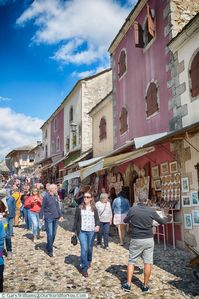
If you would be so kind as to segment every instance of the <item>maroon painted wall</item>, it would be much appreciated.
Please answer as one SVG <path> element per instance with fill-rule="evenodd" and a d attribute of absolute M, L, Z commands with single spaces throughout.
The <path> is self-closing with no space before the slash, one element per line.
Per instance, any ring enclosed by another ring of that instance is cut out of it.
<path fill-rule="evenodd" d="M 64 109 L 61 109 L 51 121 L 51 155 L 57 154 L 63 152 L 64 150 Z M 58 135 L 60 139 L 60 150 L 57 150 L 56 147 L 56 142 Z M 55 131 L 54 126 L 55 119 L 56 118 L 57 124 L 57 128 Z M 55 147 L 54 151 L 52 145 L 52 144 L 54 140 Z"/>
<path fill-rule="evenodd" d="M 163 11 L 167 1 L 148 0 L 151 9 L 155 11 L 156 27 L 156 38 L 148 49 L 136 48 L 135 46 L 133 24 L 130 28 L 114 52 L 112 57 L 113 77 L 114 91 L 113 95 L 114 99 L 114 107 L 115 111 L 114 115 L 115 135 L 115 148 L 117 148 L 132 138 L 142 136 L 168 131 L 169 126 L 168 125 L 172 115 L 168 108 L 168 102 L 171 97 L 171 92 L 167 86 L 167 82 L 170 78 L 170 72 L 166 72 L 166 66 L 169 62 L 169 55 L 164 51 L 169 39 L 164 37 L 164 29 L 168 21 L 163 19 Z M 160 109 L 158 114 L 147 119 L 146 115 L 145 100 L 147 86 L 152 80 L 157 80 L 159 87 Z M 118 79 L 118 61 L 120 53 L 123 48 L 125 48 L 127 53 L 127 72 L 122 79 Z M 128 113 L 128 131 L 122 135 L 120 135 L 120 123 L 119 119 L 122 106 L 126 106 Z M 143 25 L 147 11 L 145 6 L 136 20 Z"/>

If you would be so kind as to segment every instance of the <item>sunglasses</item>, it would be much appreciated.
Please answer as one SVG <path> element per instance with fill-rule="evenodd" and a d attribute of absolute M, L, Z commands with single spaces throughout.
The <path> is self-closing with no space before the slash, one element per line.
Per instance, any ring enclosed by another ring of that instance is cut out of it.
<path fill-rule="evenodd" d="M 84 196 L 84 198 L 91 198 L 91 196 Z"/>

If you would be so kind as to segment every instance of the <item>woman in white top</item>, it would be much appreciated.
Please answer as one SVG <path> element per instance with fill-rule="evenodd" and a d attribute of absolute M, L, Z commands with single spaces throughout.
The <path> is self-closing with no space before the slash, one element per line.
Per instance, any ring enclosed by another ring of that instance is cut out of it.
<path fill-rule="evenodd" d="M 97 235 L 97 247 L 100 247 L 102 244 L 102 237 L 103 235 L 104 244 L 104 248 L 107 249 L 109 248 L 109 237 L 110 225 L 112 222 L 112 211 L 110 203 L 108 198 L 108 194 L 106 193 L 102 193 L 100 196 L 100 202 L 99 200 L 96 204 L 96 208 L 97 208 L 100 221 L 100 230 Z"/>
<path fill-rule="evenodd" d="M 99 224 L 100 224 L 97 210 L 95 206 L 93 194 L 89 191 L 88 191 L 84 193 L 84 198 L 83 202 L 80 206 L 76 208 L 75 219 L 73 229 L 73 233 L 75 233 L 78 237 L 80 242 L 81 250 L 81 272 L 84 277 L 88 277 L 88 269 L 91 265 L 92 259 L 93 245 L 94 243 L 95 233 L 99 231 Z"/>

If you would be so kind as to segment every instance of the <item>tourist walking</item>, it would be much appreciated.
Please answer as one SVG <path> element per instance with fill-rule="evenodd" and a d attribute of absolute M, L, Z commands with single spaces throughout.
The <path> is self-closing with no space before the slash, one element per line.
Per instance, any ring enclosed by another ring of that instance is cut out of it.
<path fill-rule="evenodd" d="M 8 213 L 7 217 L 8 225 L 8 229 L 10 236 L 13 236 L 14 235 L 13 228 L 14 220 L 16 213 L 16 202 L 14 198 L 10 195 L 8 195 L 6 199 L 7 204 L 8 208 Z"/>
<path fill-rule="evenodd" d="M 6 254 L 8 259 L 12 259 L 12 245 L 10 229 L 10 224 L 9 226 L 8 221 L 9 209 L 7 203 L 7 193 L 6 189 L 1 189 L 0 192 L 0 218 L 2 223 L 3 223 L 6 235 L 5 234 L 6 251 L 5 255 Z M 6 206 L 5 204 L 6 202 Z"/>
<path fill-rule="evenodd" d="M 102 238 L 103 236 L 104 245 L 104 249 L 109 249 L 109 237 L 110 225 L 112 222 L 112 211 L 110 203 L 108 198 L 108 194 L 107 193 L 103 193 L 100 195 L 100 199 L 96 204 L 96 206 L 98 213 L 100 221 L 100 229 L 98 233 L 97 234 L 97 247 L 103 246 L 102 245 Z"/>
<path fill-rule="evenodd" d="M 21 205 L 21 196 L 17 186 L 13 186 L 13 190 L 12 197 L 15 199 L 16 203 L 16 214 L 14 220 L 14 226 L 18 226 L 19 224 L 19 220 Z"/>
<path fill-rule="evenodd" d="M 113 224 L 117 226 L 119 235 L 120 243 L 121 246 L 125 245 L 124 244 L 126 229 L 126 225 L 123 221 L 127 214 L 129 210 L 130 206 L 129 202 L 127 198 L 126 192 L 123 189 L 118 195 L 118 197 L 114 199 L 112 206 L 113 213 L 114 215 L 113 220 Z"/>
<path fill-rule="evenodd" d="M 95 233 L 99 231 L 100 225 L 100 223 L 98 213 L 95 205 L 94 200 L 93 194 L 89 191 L 88 191 L 84 193 L 83 199 L 83 203 L 79 206 L 76 209 L 74 224 L 73 229 L 73 234 L 77 235 L 79 239 L 81 248 L 81 272 L 84 277 L 88 277 L 88 269 L 91 265 L 92 260 L 93 248 Z"/>
<path fill-rule="evenodd" d="M 124 220 L 125 223 L 130 223 L 132 226 L 132 237 L 129 248 L 129 260 L 127 274 L 127 282 L 122 285 L 122 290 L 129 292 L 131 288 L 131 283 L 134 271 L 134 266 L 138 258 L 141 257 L 144 263 L 144 282 L 141 288 L 143 292 L 149 292 L 148 282 L 151 274 L 153 261 L 154 239 L 153 240 L 152 224 L 153 220 L 157 221 L 160 224 L 165 224 L 169 220 L 169 216 L 163 219 L 157 213 L 154 208 L 147 206 L 148 200 L 147 195 L 143 192 L 138 193 L 138 204 L 130 209 L 127 216 Z"/>
<path fill-rule="evenodd" d="M 42 202 L 42 198 L 39 193 L 39 191 L 37 188 L 33 188 L 32 193 L 30 197 L 28 197 L 26 204 L 30 209 L 30 214 L 32 226 L 33 238 L 33 242 L 36 242 L 36 239 L 39 239 L 40 235 L 40 231 L 41 227 L 39 215 L 41 208 Z"/>
<path fill-rule="evenodd" d="M 45 227 L 47 235 L 47 247 L 46 245 L 47 252 L 50 257 L 53 257 L 53 245 L 55 240 L 58 223 L 58 220 L 63 221 L 63 219 L 59 204 L 59 202 L 57 194 L 57 187 L 54 183 L 49 186 L 49 192 L 46 193 L 43 198 L 41 211 L 40 216 L 41 220 L 41 224 L 43 224 L 43 220 L 45 223 Z"/>
<path fill-rule="evenodd" d="M 27 230 L 31 230 L 32 228 L 32 222 L 30 214 L 30 207 L 28 202 L 29 200 L 30 195 L 30 191 L 28 190 L 29 191 L 24 191 L 24 204 L 23 202 L 24 207 L 23 212 L 24 212 L 24 216 L 26 228 Z"/>

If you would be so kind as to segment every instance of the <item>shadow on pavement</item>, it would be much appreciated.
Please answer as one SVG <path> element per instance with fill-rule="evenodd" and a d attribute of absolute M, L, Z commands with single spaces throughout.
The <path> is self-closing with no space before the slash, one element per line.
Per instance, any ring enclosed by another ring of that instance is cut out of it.
<path fill-rule="evenodd" d="M 176 276 L 176 280 L 171 280 L 167 282 L 169 284 L 183 292 L 187 295 L 193 295 L 191 296 L 199 295 L 199 283 L 197 283 L 192 274 L 193 270 L 191 267 L 187 266 L 189 262 L 190 255 L 186 252 L 180 249 L 174 249 L 170 246 L 167 245 L 167 250 L 161 250 L 162 245 L 157 245 L 155 246 L 154 255 L 154 265 L 155 265 L 164 270 Z"/>
<path fill-rule="evenodd" d="M 80 260 L 79 256 L 75 255 L 69 255 L 65 257 L 64 263 L 69 265 L 73 265 L 79 272 L 81 271 L 80 264 Z"/>
<path fill-rule="evenodd" d="M 25 237 L 31 240 L 32 242 L 33 240 L 33 234 L 31 233 L 27 233 L 22 236 Z"/>
<path fill-rule="evenodd" d="M 127 265 L 112 265 L 104 271 L 107 271 L 105 272 L 111 273 L 111 274 L 116 276 L 121 283 L 121 284 L 125 282 L 126 282 L 127 278 Z M 139 278 L 135 276 L 136 274 L 139 275 L 143 273 L 143 269 L 138 268 L 140 267 L 135 266 L 134 275 L 132 281 L 136 286 L 140 288 L 142 284 L 142 283 Z"/>

